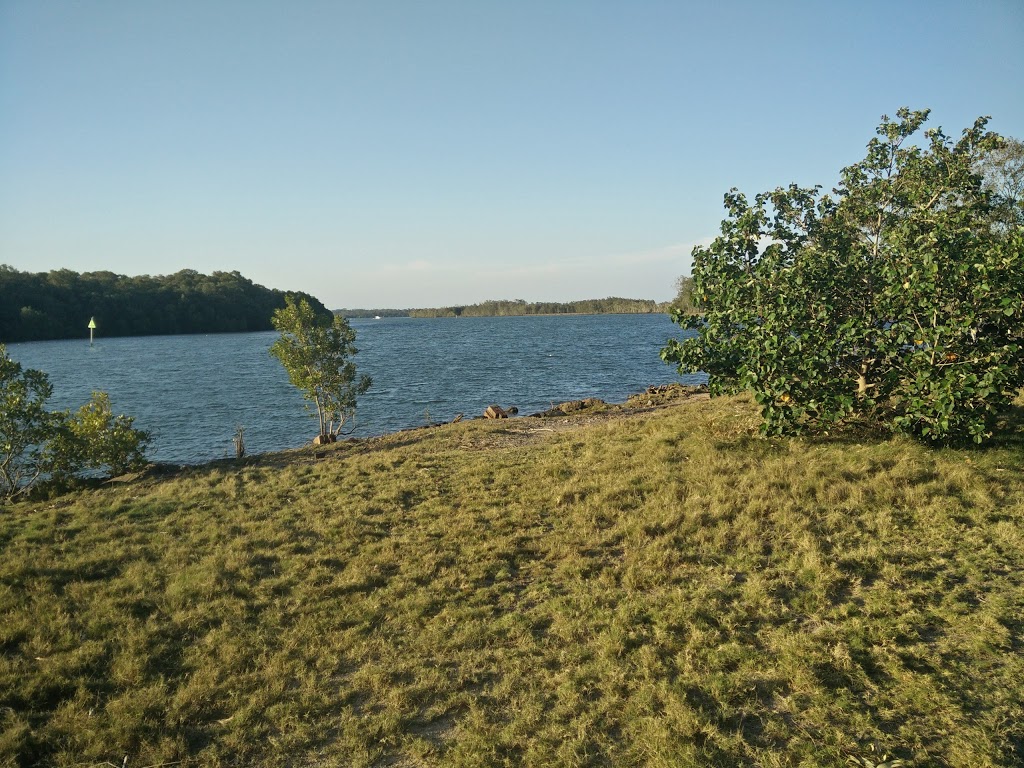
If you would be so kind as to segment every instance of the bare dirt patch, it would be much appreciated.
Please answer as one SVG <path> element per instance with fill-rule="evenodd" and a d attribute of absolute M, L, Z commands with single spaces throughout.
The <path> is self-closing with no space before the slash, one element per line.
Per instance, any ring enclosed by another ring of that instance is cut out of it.
<path fill-rule="evenodd" d="M 661 409 L 708 400 L 709 396 L 706 387 L 688 387 L 677 384 L 649 387 L 645 392 L 630 396 L 624 404 L 611 403 L 595 398 L 564 402 L 545 411 L 518 418 L 500 422 L 501 426 L 482 434 L 476 435 L 470 447 L 482 450 L 497 447 L 507 447 L 532 443 L 554 433 L 561 433 L 603 423 L 632 418 Z"/>

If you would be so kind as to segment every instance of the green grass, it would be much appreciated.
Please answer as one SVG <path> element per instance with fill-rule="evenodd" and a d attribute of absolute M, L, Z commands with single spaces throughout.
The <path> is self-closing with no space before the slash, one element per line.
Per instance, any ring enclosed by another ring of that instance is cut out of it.
<path fill-rule="evenodd" d="M 757 439 L 755 409 L 743 399 L 721 399 L 566 425 L 566 418 L 475 421 L 336 446 L 319 460 L 307 452 L 193 469 L 178 476 L 98 489 L 0 510 L 0 765 L 231 766 L 830 766 L 891 755 L 915 766 L 1012 766 L 1024 762 L 1024 419 L 1018 406 L 1003 438 L 986 451 L 930 450 L 907 440 L 872 437 L 782 440 Z"/>

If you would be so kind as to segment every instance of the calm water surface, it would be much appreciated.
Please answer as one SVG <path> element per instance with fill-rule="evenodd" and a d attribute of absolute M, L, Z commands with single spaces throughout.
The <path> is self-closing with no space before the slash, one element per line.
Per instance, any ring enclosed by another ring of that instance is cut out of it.
<path fill-rule="evenodd" d="M 664 315 L 589 316 L 352 320 L 360 351 L 355 360 L 360 371 L 373 377 L 373 387 L 360 398 L 354 434 L 368 436 L 453 418 L 458 414 L 478 416 L 489 403 L 518 407 L 524 416 L 567 400 L 595 397 L 617 403 L 650 385 L 677 382 L 696 384 L 705 380 L 703 376 L 681 377 L 657 355 L 667 339 L 685 334 Z M 250 454 L 299 446 L 317 433 L 316 424 L 279 363 L 267 353 L 277 334 L 269 333 L 98 339 L 91 348 L 86 340 L 9 344 L 7 353 L 24 366 L 46 371 L 54 388 L 51 409 L 78 408 L 95 389 L 109 392 L 115 412 L 135 415 L 137 426 L 155 433 L 149 456 L 158 461 L 192 463 L 233 455 L 232 435 L 242 425 Z"/>

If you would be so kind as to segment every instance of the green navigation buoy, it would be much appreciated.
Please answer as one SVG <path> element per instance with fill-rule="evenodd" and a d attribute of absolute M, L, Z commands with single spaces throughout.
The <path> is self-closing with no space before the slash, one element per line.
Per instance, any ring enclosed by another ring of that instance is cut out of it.
<path fill-rule="evenodd" d="M 93 333 L 97 326 L 94 317 L 91 317 L 90 322 L 89 320 L 88 328 L 90 332 L 90 345 L 93 345 Z"/>

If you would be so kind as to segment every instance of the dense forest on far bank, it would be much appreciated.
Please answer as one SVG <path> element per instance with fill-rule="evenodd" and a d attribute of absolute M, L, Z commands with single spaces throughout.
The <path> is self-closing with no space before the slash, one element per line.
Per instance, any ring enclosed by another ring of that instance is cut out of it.
<path fill-rule="evenodd" d="M 98 337 L 264 331 L 272 329 L 270 319 L 274 310 L 283 307 L 286 292 L 257 285 L 237 272 L 215 272 L 208 276 L 189 269 L 165 276 L 124 276 L 107 271 L 80 273 L 65 269 L 41 273 L 22 272 L 0 264 L 0 343 L 81 337 L 88 334 L 87 325 L 95 317 Z M 300 293 L 317 311 L 328 312 L 322 303 L 307 294 Z"/>
<path fill-rule="evenodd" d="M 650 300 L 610 297 L 602 299 L 594 299 L 565 302 L 528 302 L 522 299 L 512 300 L 490 300 L 470 305 L 398 310 L 394 309 L 363 310 L 359 309 L 340 309 L 335 312 L 348 318 L 383 317 L 408 317 L 425 318 L 448 317 L 482 317 L 571 314 L 649 314 L 668 311 L 670 303 L 661 303 Z"/>

